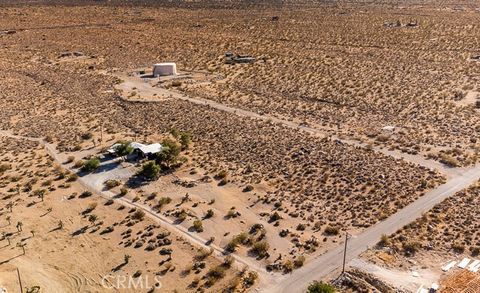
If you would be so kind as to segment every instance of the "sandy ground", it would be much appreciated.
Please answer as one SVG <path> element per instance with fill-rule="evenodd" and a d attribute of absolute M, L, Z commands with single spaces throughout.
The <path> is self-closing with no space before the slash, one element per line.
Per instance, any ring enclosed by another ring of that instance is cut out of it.
<path fill-rule="evenodd" d="M 95 195 L 85 198 L 78 197 L 85 189 L 78 182 L 66 183 L 51 178 L 55 178 L 54 164 L 49 163 L 48 157 L 42 149 L 38 149 L 34 152 L 37 159 L 31 160 L 28 156 L 26 161 L 32 163 L 40 161 L 36 168 L 23 169 L 28 172 L 32 171 L 47 177 L 41 180 L 51 184 L 43 201 L 20 191 L 19 195 L 12 195 L 15 199 L 12 214 L 3 207 L 0 211 L 2 218 L 0 230 L 10 236 L 10 246 L 5 238 L 1 241 L 0 254 L 0 284 L 8 289 L 8 292 L 16 292 L 19 286 L 16 271 L 18 267 L 24 287 L 40 286 L 44 292 L 146 292 L 154 285 L 156 276 L 165 290 L 186 288 L 194 278 L 194 274 L 182 275 L 182 270 L 187 267 L 197 252 L 197 248 L 176 235 L 169 236 L 173 250 L 172 260 L 168 261 L 168 257 L 160 255 L 157 248 L 151 252 L 143 249 L 123 248 L 121 220 L 128 214 L 128 209 L 120 209 L 120 204 L 104 205 L 105 200 Z M 141 273 L 142 287 L 125 289 L 115 285 L 118 290 L 105 288 L 107 281 L 111 284 L 117 280 L 115 276 L 124 277 L 132 276 L 139 269 Z M 166 231 L 157 225 L 155 221 L 146 219 L 130 227 L 138 235 L 142 233 L 150 226 L 157 232 Z M 4 162 L 7 157 L 17 171 L 16 164 L 25 165 L 25 160 L 18 157 L 12 157 L 4 151 L 1 155 Z M 218 263 L 218 259 L 207 257 L 206 262 L 207 268 Z M 95 214 L 98 218 L 94 225 L 87 220 L 89 214 Z M 99 233 L 108 226 L 117 228 L 112 233 Z M 125 253 L 132 256 L 127 264 L 122 265 Z M 12 185 L 7 184 L 2 187 L 3 194 L 12 194 L 6 191 Z M 16 247 L 17 242 L 24 244 L 26 252 L 24 256 L 21 247 Z M 86 214 L 85 209 L 95 203 L 93 211 Z M 23 223 L 20 231 L 15 227 L 17 222 Z M 112 269 L 120 265 L 119 269 L 113 273 Z M 11 225 L 6 221 L 6 217 L 10 217 Z M 210 289 L 215 290 L 222 281 Z M 20 182 L 24 184 L 26 178 L 22 178 Z M 2 182 L 9 178 L 2 176 Z M 156 275 L 167 268 L 169 270 Z M 74 193 L 76 198 L 69 198 Z M 58 225 L 62 220 L 62 228 Z"/>

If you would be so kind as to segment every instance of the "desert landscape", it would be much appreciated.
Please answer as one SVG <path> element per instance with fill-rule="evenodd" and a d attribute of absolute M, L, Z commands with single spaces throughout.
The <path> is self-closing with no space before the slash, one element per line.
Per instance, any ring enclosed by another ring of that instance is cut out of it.
<path fill-rule="evenodd" d="M 477 197 L 480 174 L 480 30 L 480 6 L 474 1 L 455 2 L 411 1 L 371 3 L 307 1 L 270 1 L 254 3 L 242 1 L 86 1 L 80 5 L 72 1 L 0 1 L 0 232 L 0 292 L 318 292 L 425 292 L 421 289 L 445 292 L 469 292 L 480 286 L 477 271 L 442 268 L 453 260 L 457 267 L 466 257 L 473 260 L 479 253 Z"/>

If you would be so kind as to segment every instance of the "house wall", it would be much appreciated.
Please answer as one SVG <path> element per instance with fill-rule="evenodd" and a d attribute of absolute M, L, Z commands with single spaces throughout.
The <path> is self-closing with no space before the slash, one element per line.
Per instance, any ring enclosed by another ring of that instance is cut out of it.
<path fill-rule="evenodd" d="M 175 64 L 160 64 L 158 65 L 154 65 L 153 72 L 154 77 L 161 76 L 176 75 L 177 73 Z"/>

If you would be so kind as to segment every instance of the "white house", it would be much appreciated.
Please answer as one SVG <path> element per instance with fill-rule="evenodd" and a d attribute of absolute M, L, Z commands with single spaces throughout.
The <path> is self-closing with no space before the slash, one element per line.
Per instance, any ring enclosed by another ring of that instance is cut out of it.
<path fill-rule="evenodd" d="M 160 63 L 154 64 L 153 69 L 153 75 L 154 77 L 163 76 L 177 75 L 176 63 L 170 62 L 168 63 Z"/>
<path fill-rule="evenodd" d="M 162 150 L 162 146 L 160 143 L 156 143 L 148 145 L 140 144 L 142 143 L 133 142 L 129 145 L 133 148 L 135 154 L 138 156 L 142 157 L 151 158 Z M 110 154 L 113 155 L 117 154 L 116 153 L 116 148 L 121 144 L 117 143 L 113 145 L 106 151 Z"/>

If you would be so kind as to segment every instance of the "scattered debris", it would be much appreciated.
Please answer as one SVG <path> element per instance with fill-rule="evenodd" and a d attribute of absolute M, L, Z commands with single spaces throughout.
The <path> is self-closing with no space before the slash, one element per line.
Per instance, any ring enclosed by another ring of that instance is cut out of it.
<path fill-rule="evenodd" d="M 10 34 L 14 34 L 18 31 L 14 30 L 3 30 L 5 31 L 0 31 L 0 35 L 5 34 L 5 35 Z"/>
<path fill-rule="evenodd" d="M 247 55 L 238 55 L 240 54 L 234 55 L 233 53 L 229 52 L 228 51 L 225 55 L 225 62 L 226 64 L 245 63 L 254 63 L 256 59 L 254 57 Z"/>
<path fill-rule="evenodd" d="M 442 267 L 442 271 L 447 272 L 456 265 L 457 262 L 456 261 L 452 261 L 446 265 Z"/>
<path fill-rule="evenodd" d="M 82 52 L 76 51 L 72 52 L 66 51 L 67 52 L 62 52 L 59 57 L 59 58 L 74 57 L 79 57 L 84 56 L 86 55 Z"/>

